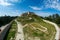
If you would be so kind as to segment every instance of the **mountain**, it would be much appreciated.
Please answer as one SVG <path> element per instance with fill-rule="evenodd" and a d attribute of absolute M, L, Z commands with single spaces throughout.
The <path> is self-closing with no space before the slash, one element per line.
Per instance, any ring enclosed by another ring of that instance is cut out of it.
<path fill-rule="evenodd" d="M 35 12 L 25 12 L 27 13 L 23 13 L 19 18 L 18 16 L 17 21 L 21 23 L 24 27 L 23 29 L 24 35 L 25 40 L 55 40 L 55 38 L 56 30 L 54 26 L 48 23 L 44 22 L 42 18 L 34 13 Z"/>

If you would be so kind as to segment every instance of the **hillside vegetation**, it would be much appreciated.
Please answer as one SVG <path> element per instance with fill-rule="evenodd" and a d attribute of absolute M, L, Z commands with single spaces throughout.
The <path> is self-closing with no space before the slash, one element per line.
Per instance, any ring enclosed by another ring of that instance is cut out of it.
<path fill-rule="evenodd" d="M 47 16 L 49 17 L 44 17 L 44 19 L 51 21 L 57 24 L 58 24 L 59 28 L 60 26 L 60 15 L 58 14 L 55 14 L 51 15 Z"/>
<path fill-rule="evenodd" d="M 22 22 L 20 23 L 24 26 L 23 30 L 24 32 L 24 36 L 25 40 L 55 40 L 55 38 L 56 30 L 54 26 L 43 21 L 43 19 L 39 16 L 32 12 L 25 12 L 27 13 L 23 13 L 20 17 L 17 18 L 18 22 Z"/>
<path fill-rule="evenodd" d="M 11 25 L 11 27 L 8 31 L 6 36 L 4 40 L 15 40 L 15 38 L 17 30 L 17 24 L 14 20 Z"/>

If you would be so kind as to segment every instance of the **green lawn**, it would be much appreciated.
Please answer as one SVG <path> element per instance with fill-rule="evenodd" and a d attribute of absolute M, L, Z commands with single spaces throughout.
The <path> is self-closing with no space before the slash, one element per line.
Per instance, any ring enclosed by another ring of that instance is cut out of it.
<path fill-rule="evenodd" d="M 10 40 L 12 37 L 13 39 L 12 40 L 15 40 L 15 36 L 17 29 L 17 25 L 15 21 L 13 21 L 11 25 L 11 27 L 9 31 L 8 30 L 8 34 L 5 40 Z"/>

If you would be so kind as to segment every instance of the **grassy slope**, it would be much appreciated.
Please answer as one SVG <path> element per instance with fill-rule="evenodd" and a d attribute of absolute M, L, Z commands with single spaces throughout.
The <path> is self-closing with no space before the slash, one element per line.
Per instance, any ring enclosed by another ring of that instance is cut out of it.
<path fill-rule="evenodd" d="M 46 23 L 38 16 L 31 16 L 32 18 L 33 19 L 29 20 L 29 16 L 25 16 L 27 17 L 19 17 L 17 20 L 22 23 L 22 25 L 28 24 L 32 24 L 31 25 L 27 25 L 24 29 L 23 31 L 24 31 L 25 36 L 25 40 L 29 40 L 28 37 L 32 37 L 32 40 L 34 40 L 34 37 L 37 37 L 41 39 L 42 40 L 56 40 L 54 39 L 55 37 L 56 31 L 54 26 L 50 24 Z M 40 28 L 40 29 L 42 28 L 38 25 L 42 25 L 42 26 L 47 28 L 48 33 L 43 32 L 37 29 L 35 29 L 30 26 L 32 25 L 33 26 L 36 28 Z M 26 35 L 27 35 L 27 36 L 26 37 Z M 31 40 L 31 39 L 30 38 L 30 40 Z"/>
<path fill-rule="evenodd" d="M 15 39 L 15 35 L 17 30 L 17 25 L 15 21 L 13 21 L 11 25 L 11 27 L 9 31 L 8 30 L 8 34 L 5 40 L 10 40 L 12 36 L 13 40 L 14 40 L 15 40 L 14 37 Z"/>

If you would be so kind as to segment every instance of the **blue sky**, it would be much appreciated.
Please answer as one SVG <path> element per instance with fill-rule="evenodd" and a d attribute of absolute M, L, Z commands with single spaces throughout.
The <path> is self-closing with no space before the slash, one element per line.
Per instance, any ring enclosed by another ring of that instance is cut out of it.
<path fill-rule="evenodd" d="M 0 0 L 0 16 L 8 15 L 13 16 L 17 16 L 18 14 L 18 16 L 25 12 L 32 11 L 30 12 L 34 12 L 38 15 L 43 16 L 47 16 L 58 13 L 60 16 L 60 0 Z"/>

